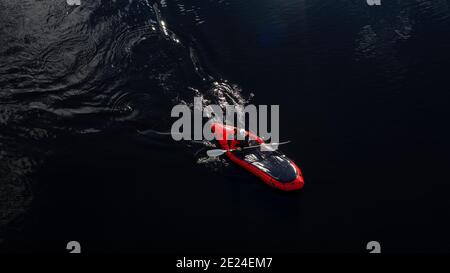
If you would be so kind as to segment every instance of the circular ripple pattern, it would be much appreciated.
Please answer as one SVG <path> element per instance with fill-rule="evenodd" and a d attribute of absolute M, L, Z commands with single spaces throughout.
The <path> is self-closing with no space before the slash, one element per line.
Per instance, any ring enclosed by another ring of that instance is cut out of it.
<path fill-rule="evenodd" d="M 146 0 L 132 1 L 125 0 L 109 1 L 82 1 L 80 5 L 69 5 L 64 1 L 43 0 L 39 1 L 30 0 L 14 1 L 0 0 L 0 114 L 0 230 L 24 212 L 32 200 L 33 185 L 29 178 L 49 156 L 59 152 L 69 143 L 86 135 L 102 134 L 110 130 L 123 130 L 130 133 L 148 129 L 163 131 L 170 129 L 170 109 L 174 104 L 191 100 L 193 95 L 215 89 L 212 78 L 206 75 L 196 57 L 195 49 L 172 32 L 169 23 L 164 20 L 155 2 Z M 224 92 L 233 93 L 234 101 L 238 102 L 239 92 L 230 90 Z M 208 96 L 225 96 L 223 91 L 218 91 Z M 144 137 L 152 138 L 151 134 Z"/>

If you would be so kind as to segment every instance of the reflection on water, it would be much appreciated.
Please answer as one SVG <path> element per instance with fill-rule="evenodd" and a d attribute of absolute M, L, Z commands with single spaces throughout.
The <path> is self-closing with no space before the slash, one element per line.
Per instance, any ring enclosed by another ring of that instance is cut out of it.
<path fill-rule="evenodd" d="M 167 130 L 171 124 L 168 118 L 172 105 L 189 101 L 195 95 L 205 94 L 210 102 L 219 100 L 223 103 L 243 103 L 238 90 L 224 82 L 219 85 L 202 68 L 195 49 L 188 41 L 184 42 L 170 29 L 170 25 L 163 18 L 156 3 L 149 1 L 50 1 L 0 1 L 2 26 L 0 37 L 1 50 L 0 85 L 0 120 L 2 127 L 0 135 L 0 179 L 1 204 L 0 211 L 0 226 L 6 224 L 23 212 L 32 199 L 29 175 L 45 161 L 46 155 L 57 152 L 60 148 L 54 140 L 63 134 L 75 136 L 104 132 L 118 127 Z"/>

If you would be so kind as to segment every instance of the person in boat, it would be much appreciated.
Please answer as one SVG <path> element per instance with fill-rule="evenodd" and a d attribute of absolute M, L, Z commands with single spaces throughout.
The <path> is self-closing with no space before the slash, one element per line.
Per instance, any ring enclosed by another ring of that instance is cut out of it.
<path fill-rule="evenodd" d="M 246 147 L 250 146 L 250 137 L 248 133 L 243 129 L 234 128 L 233 132 L 233 136 L 231 140 L 228 141 L 228 146 L 238 150 L 239 151 Z"/>

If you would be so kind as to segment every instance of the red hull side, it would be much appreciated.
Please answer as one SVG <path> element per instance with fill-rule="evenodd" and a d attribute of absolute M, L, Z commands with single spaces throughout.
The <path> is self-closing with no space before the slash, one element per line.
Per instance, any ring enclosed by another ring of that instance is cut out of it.
<path fill-rule="evenodd" d="M 292 165 L 296 168 L 297 172 L 297 177 L 293 181 L 287 182 L 280 182 L 261 170 L 249 163 L 241 159 L 231 152 L 226 152 L 227 157 L 233 162 L 238 165 L 242 167 L 256 176 L 269 186 L 285 191 L 292 191 L 301 189 L 304 185 L 304 181 L 302 173 L 299 167 L 292 161 L 290 161 Z M 221 148 L 226 150 L 235 148 L 233 147 L 229 147 L 227 139 L 227 134 L 233 134 L 234 127 L 228 126 L 218 123 L 214 123 L 210 126 L 212 131 L 215 135 Z M 265 143 L 262 139 L 255 135 L 250 132 L 247 132 L 251 139 L 255 139 L 259 143 Z"/>

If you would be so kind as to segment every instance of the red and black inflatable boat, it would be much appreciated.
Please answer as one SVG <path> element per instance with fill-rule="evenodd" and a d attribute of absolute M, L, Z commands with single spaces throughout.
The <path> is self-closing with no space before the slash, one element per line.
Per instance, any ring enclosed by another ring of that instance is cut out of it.
<path fill-rule="evenodd" d="M 291 160 L 278 150 L 263 151 L 262 149 L 245 149 L 237 150 L 245 140 L 237 140 L 234 136 L 238 128 L 214 122 L 211 126 L 211 130 L 214 134 L 217 141 L 221 149 L 226 150 L 232 150 L 225 153 L 232 162 L 242 167 L 256 176 L 269 186 L 285 191 L 292 191 L 301 189 L 304 185 L 304 181 L 302 173 L 299 167 Z M 252 133 L 247 131 L 243 131 L 246 137 L 245 144 L 251 146 L 264 144 L 264 140 Z"/>

